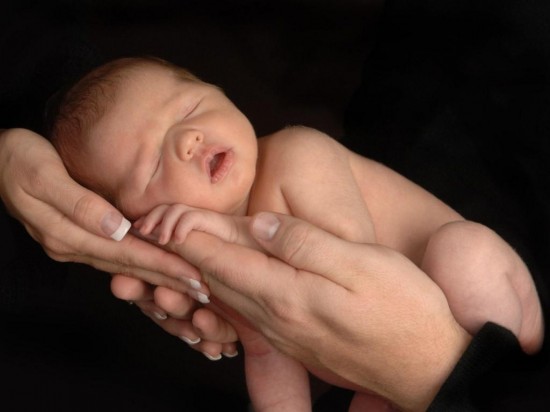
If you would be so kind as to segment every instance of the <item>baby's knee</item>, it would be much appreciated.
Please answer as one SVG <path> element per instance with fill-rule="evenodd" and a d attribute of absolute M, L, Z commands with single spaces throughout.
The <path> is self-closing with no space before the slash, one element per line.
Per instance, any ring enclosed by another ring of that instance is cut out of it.
<path fill-rule="evenodd" d="M 475 222 L 467 221 L 454 221 L 441 226 L 431 237 L 427 247 L 425 259 L 433 259 L 440 255 L 449 257 L 453 257 L 474 266 L 481 265 L 485 266 L 504 265 L 509 263 L 506 254 L 509 251 L 505 242 L 492 230 L 486 226 Z"/>

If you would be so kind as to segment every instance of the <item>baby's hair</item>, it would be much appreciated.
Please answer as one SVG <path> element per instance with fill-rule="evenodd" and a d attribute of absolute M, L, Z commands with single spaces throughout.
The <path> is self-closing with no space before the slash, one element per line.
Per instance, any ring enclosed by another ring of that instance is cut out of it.
<path fill-rule="evenodd" d="M 186 69 L 159 58 L 148 56 L 144 57 L 125 57 L 112 60 L 94 69 L 85 75 L 67 90 L 54 95 L 48 103 L 45 115 L 45 127 L 47 136 L 59 153 L 72 177 L 86 186 L 86 171 L 79 167 L 78 157 L 82 154 L 83 141 L 89 128 L 98 122 L 115 101 L 120 84 L 132 70 L 149 65 L 156 65 L 167 69 L 182 80 L 201 82 L 198 78 Z M 107 197 L 102 188 L 95 187 L 90 188 L 97 191 Z"/>

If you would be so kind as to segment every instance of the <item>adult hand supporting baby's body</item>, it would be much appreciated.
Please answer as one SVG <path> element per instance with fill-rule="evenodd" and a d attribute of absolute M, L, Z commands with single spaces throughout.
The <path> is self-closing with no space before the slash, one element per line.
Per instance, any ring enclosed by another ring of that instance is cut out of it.
<path fill-rule="evenodd" d="M 251 232 L 257 242 L 272 256 L 235 244 L 231 244 L 205 233 L 191 232 L 184 245 L 169 244 L 188 261 L 200 268 L 214 295 L 245 317 L 279 350 L 297 359 L 322 379 L 335 384 L 378 394 L 405 410 L 422 410 L 426 409 L 468 345 L 471 337 L 455 322 L 442 291 L 417 266 L 400 254 L 379 245 L 367 245 L 344 241 L 307 223 L 288 216 L 260 213 L 251 220 Z"/>
<path fill-rule="evenodd" d="M 84 263 L 110 273 L 126 273 L 155 285 L 161 285 L 180 291 L 189 290 L 189 279 L 200 279 L 199 273 L 181 258 L 158 248 L 130 234 L 123 236 L 126 232 L 117 228 L 124 228 L 125 219 L 115 208 L 99 196 L 79 185 L 69 176 L 59 156 L 51 144 L 43 137 L 27 129 L 11 129 L 0 132 L 0 196 L 8 211 L 23 224 L 30 235 L 42 245 L 48 255 L 56 260 Z M 121 241 L 115 242 L 110 237 L 117 240 L 124 237 Z"/>

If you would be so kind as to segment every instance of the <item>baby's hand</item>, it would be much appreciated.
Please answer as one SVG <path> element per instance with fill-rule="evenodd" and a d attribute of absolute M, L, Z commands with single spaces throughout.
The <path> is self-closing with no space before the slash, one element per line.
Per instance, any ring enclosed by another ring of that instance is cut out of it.
<path fill-rule="evenodd" d="M 257 244 L 248 233 L 247 226 L 249 217 L 233 216 L 207 210 L 194 208 L 181 204 L 160 205 L 151 210 L 147 215 L 140 218 L 134 222 L 134 226 L 144 237 L 156 240 L 159 244 L 164 245 L 171 241 L 180 244 L 184 242 L 188 234 L 193 230 L 205 232 L 218 237 L 228 242 L 235 243 L 254 248 L 258 248 Z"/>

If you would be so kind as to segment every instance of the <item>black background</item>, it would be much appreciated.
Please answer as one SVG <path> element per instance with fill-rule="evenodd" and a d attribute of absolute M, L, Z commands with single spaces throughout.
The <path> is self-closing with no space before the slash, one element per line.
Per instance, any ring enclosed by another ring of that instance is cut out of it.
<path fill-rule="evenodd" d="M 550 187 L 548 180 L 550 101 L 549 93 L 550 11 L 545 1 L 389 1 L 381 18 L 382 0 L 306 1 L 123 1 L 60 1 L 40 2 L 20 1 L 4 8 L 0 39 L 0 127 L 24 126 L 40 131 L 44 102 L 56 89 L 98 63 L 118 56 L 148 54 L 160 56 L 190 69 L 206 81 L 220 85 L 263 135 L 290 124 L 302 124 L 323 130 L 359 152 L 385 162 L 438 195 L 469 218 L 483 222 L 496 229 L 521 252 L 530 265 L 544 294 L 544 278 L 549 271 Z M 53 263 L 15 221 L 3 213 L 0 288 L 0 365 L 4 383 L 0 388 L 0 402 L 9 410 L 107 411 L 246 410 L 247 404 L 241 357 L 212 363 L 162 331 L 135 308 L 110 296 L 109 276 L 80 265 Z M 546 410 L 548 406 L 548 349 L 536 358 L 509 361 L 486 380 L 493 383 L 476 395 L 486 410 Z"/>

